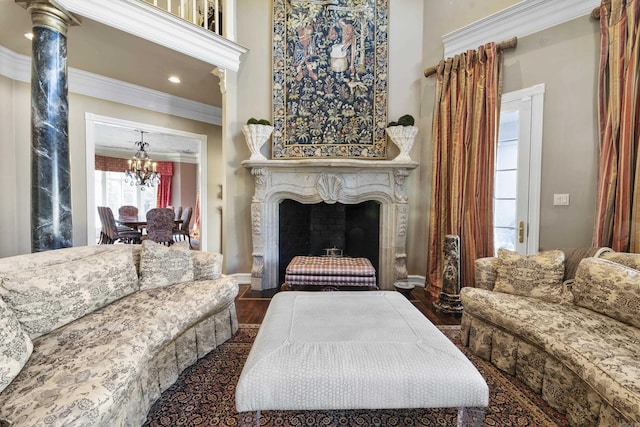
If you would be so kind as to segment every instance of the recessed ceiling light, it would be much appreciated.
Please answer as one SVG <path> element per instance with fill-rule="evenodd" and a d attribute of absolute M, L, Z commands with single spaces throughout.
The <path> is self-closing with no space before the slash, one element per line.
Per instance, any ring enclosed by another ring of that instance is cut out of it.
<path fill-rule="evenodd" d="M 25 32 L 24 37 L 30 40 L 32 40 L 34 36 L 34 34 L 32 33 L 26 33 Z"/>
<path fill-rule="evenodd" d="M 175 76 L 171 76 L 167 79 L 171 82 L 174 83 L 181 83 L 181 81 L 179 77 Z"/>

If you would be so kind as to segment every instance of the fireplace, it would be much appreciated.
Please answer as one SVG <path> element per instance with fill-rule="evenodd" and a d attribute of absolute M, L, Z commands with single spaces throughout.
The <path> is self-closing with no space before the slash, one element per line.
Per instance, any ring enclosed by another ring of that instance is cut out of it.
<path fill-rule="evenodd" d="M 394 282 L 406 280 L 406 238 L 409 208 L 406 187 L 406 177 L 419 165 L 413 161 L 402 162 L 378 160 L 330 159 L 307 160 L 246 160 L 241 163 L 250 170 L 255 179 L 255 189 L 251 209 L 253 255 L 251 288 L 257 290 L 276 288 L 282 284 L 281 274 L 288 263 L 289 254 L 282 257 L 281 244 L 282 213 L 286 218 L 293 203 L 311 206 L 300 208 L 308 211 L 311 218 L 315 205 L 330 205 L 337 216 L 341 215 L 340 210 L 345 210 L 345 226 L 349 215 L 350 238 L 356 239 L 361 230 L 372 222 L 377 222 L 377 237 L 376 254 L 370 258 L 376 269 L 379 288 L 392 290 Z M 320 237 L 313 245 L 310 233 L 306 242 L 294 242 L 300 247 L 284 249 L 288 251 L 300 251 L 295 255 L 315 255 L 318 250 L 339 245 Z M 368 212 L 370 206 L 374 206 L 378 216 L 372 221 L 356 221 Z M 297 227 L 296 233 L 309 227 L 304 220 Z M 347 209 L 364 209 L 359 214 L 346 213 Z M 347 237 L 343 237 L 345 246 L 343 252 L 347 249 Z"/>
<path fill-rule="evenodd" d="M 284 278 L 287 265 L 296 255 L 323 256 L 326 248 L 338 248 L 344 256 L 353 257 L 361 257 L 369 259 L 374 268 L 378 272 L 379 242 L 379 219 L 380 205 L 374 201 L 367 201 L 356 204 L 328 203 L 305 204 L 288 199 L 281 201 L 279 208 L 279 231 L 278 246 L 279 254 L 278 259 L 279 265 L 278 284 L 284 283 Z"/>

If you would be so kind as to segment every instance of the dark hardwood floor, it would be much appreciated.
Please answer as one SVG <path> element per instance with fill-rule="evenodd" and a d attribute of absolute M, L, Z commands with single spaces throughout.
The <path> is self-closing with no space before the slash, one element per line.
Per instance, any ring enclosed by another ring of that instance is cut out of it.
<path fill-rule="evenodd" d="M 238 318 L 239 323 L 254 324 L 261 324 L 272 297 L 278 290 L 260 291 L 254 291 L 250 289 L 250 285 L 240 285 L 239 294 L 235 301 Z M 417 287 L 412 290 L 410 301 L 435 325 L 460 325 L 460 316 L 448 315 L 436 311 L 433 307 L 434 300 L 422 287 Z"/>

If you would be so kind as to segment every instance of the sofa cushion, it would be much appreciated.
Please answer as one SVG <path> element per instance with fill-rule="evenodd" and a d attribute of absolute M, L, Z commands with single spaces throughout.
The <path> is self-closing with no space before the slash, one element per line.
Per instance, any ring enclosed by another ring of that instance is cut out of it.
<path fill-rule="evenodd" d="M 6 388 L 13 379 L 17 376 L 32 353 L 33 347 L 32 343 L 29 337 L 23 329 L 13 311 L 0 298 L 0 392 Z"/>
<path fill-rule="evenodd" d="M 150 240 L 145 240 L 142 244 L 142 251 L 140 261 L 140 289 L 151 289 L 184 282 L 192 281 L 194 277 L 193 263 L 188 242 L 178 242 L 168 247 Z"/>
<path fill-rule="evenodd" d="M 559 250 L 542 251 L 536 254 L 525 256 L 506 249 L 499 249 L 496 270 L 496 279 L 493 291 L 517 295 L 532 297 L 551 302 L 559 302 L 568 299 L 563 285 L 564 269 L 564 253 Z"/>
<path fill-rule="evenodd" d="M 237 282 L 231 276 L 209 281 L 189 282 L 137 292 L 110 304 L 33 341 L 35 351 L 21 373 L 0 396 L 0 415 L 16 425 L 40 426 L 45 425 L 81 425 L 104 426 L 113 425 L 114 415 L 126 401 L 145 367 L 163 348 L 176 340 L 183 332 L 207 318 L 230 307 L 238 292 Z"/>
<path fill-rule="evenodd" d="M 208 280 L 215 279 L 221 276 L 223 256 L 223 254 L 198 251 L 191 251 L 192 258 L 193 262 L 194 280 Z"/>
<path fill-rule="evenodd" d="M 82 259 L 21 271 L 13 271 L 4 275 L 0 289 L 0 296 L 14 312 L 31 339 L 38 337 L 87 314 L 109 303 L 138 290 L 138 279 L 130 251 L 105 251 Z"/>
<path fill-rule="evenodd" d="M 587 258 L 580 263 L 572 289 L 575 304 L 603 314 L 633 326 L 640 328 L 640 271 L 605 259 Z"/>

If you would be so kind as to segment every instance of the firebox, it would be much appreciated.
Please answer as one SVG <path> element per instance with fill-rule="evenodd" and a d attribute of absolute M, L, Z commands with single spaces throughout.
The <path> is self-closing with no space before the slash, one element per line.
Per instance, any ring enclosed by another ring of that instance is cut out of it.
<path fill-rule="evenodd" d="M 335 203 L 331 204 L 325 203 L 305 204 L 289 199 L 285 199 L 280 203 L 279 212 L 279 237 L 278 241 L 279 263 L 279 283 L 283 284 L 286 268 L 293 257 L 298 255 L 319 256 L 325 256 L 328 249 L 337 249 L 341 251 L 343 256 L 368 258 L 378 273 L 379 251 L 380 204 L 372 200 L 354 204 Z"/>

